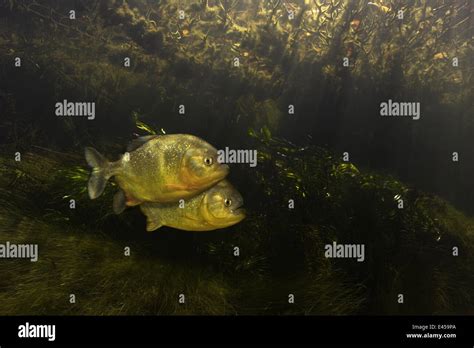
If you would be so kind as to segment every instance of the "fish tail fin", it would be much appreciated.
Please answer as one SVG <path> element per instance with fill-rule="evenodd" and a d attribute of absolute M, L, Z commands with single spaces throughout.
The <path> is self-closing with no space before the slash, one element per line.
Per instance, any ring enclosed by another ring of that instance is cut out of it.
<path fill-rule="evenodd" d="M 88 164 L 92 169 L 91 175 L 88 184 L 88 191 L 90 199 L 94 199 L 100 196 L 103 192 L 106 184 L 108 180 L 111 176 L 110 171 L 110 162 L 102 155 L 98 151 L 91 147 L 85 147 L 85 157 Z"/>

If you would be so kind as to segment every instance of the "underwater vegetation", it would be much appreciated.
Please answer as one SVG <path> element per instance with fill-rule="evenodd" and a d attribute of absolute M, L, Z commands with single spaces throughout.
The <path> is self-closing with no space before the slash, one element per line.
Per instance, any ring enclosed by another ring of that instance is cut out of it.
<path fill-rule="evenodd" d="M 0 0 L 0 242 L 38 243 L 40 252 L 39 261 L 1 260 L 0 271 L 0 315 L 38 314 L 103 315 L 128 314 L 297 314 L 320 315 L 385 314 L 474 314 L 474 183 L 472 57 L 473 3 L 467 0 L 399 1 L 302 1 L 62 1 Z M 258 166 L 231 165 L 230 179 L 245 199 L 246 219 L 224 230 L 191 233 L 167 227 L 146 233 L 146 219 L 136 206 L 116 216 L 111 203 L 118 186 L 110 181 L 102 195 L 92 202 L 87 191 L 89 172 L 82 152 L 91 145 L 112 160 L 125 151 L 124 145 L 138 135 L 192 133 L 216 146 L 258 150 Z M 422 102 L 421 120 L 381 120 L 378 114 L 379 102 L 390 98 Z M 54 104 L 66 100 L 96 101 L 96 119 L 54 116 Z M 324 245 L 334 243 L 363 243 L 367 249 L 364 262 L 324 257 Z M 461 161 L 453 166 L 451 152 L 460 152 Z M 342 161 L 342 151 L 350 151 L 351 161 Z M 349 58 L 350 69 L 342 67 L 343 58 Z M 21 57 L 21 69 L 14 65 L 16 57 Z M 76 303 L 70 304 L 70 294 L 76 295 Z M 75 9 L 75 20 L 70 20 L 70 10 Z M 403 20 L 397 18 L 400 9 L 405 13 Z M 289 294 L 294 295 L 295 303 L 288 303 Z M 180 105 L 185 105 L 185 114 L 179 114 Z M 15 161 L 16 152 L 21 153 L 21 161 Z M 402 292 L 404 304 L 396 302 Z M 185 303 L 177 301 L 184 293 Z M 451 65 L 456 57 L 460 66 Z M 296 112 L 289 114 L 290 103 Z"/>
<path fill-rule="evenodd" d="M 135 208 L 118 215 L 112 214 L 111 203 L 114 189 L 109 187 L 95 205 L 90 203 L 86 189 L 88 174 L 83 167 L 74 165 L 76 159 L 46 151 L 27 154 L 20 164 L 16 165 L 2 154 L 1 233 L 3 241 L 39 243 L 42 256 L 34 266 L 21 261 L 7 261 L 9 267 L 2 267 L 1 290 L 2 314 L 365 314 L 472 314 L 474 274 L 473 221 L 436 196 L 425 194 L 404 185 L 395 179 L 359 171 L 355 166 L 336 159 L 328 151 L 318 148 L 300 148 L 268 135 L 252 133 L 261 157 L 257 176 L 248 176 L 246 183 L 253 193 L 246 200 L 252 213 L 247 219 L 223 232 L 190 234 L 164 227 L 157 234 L 144 232 L 145 219 Z M 324 245 L 333 242 L 350 242 L 356 240 L 367 246 L 365 263 L 344 259 L 328 259 L 323 256 Z M 289 197 L 294 197 L 299 207 L 291 211 L 285 204 L 275 205 L 270 202 L 284 202 Z M 400 291 L 404 293 L 408 305 L 398 305 L 393 300 Z M 405 196 L 405 209 L 397 209 L 397 195 Z M 452 257 L 452 246 L 457 246 L 464 257 Z M 294 294 L 298 305 L 287 304 L 288 293 Z M 71 292 L 80 300 L 72 306 L 67 301 Z M 186 294 L 187 304 L 178 305 L 177 295 Z M 70 209 L 69 200 L 73 196 L 76 201 L 76 209 Z M 131 247 L 131 256 L 124 256 L 124 247 Z M 234 256 L 235 245 L 242 251 L 239 257 Z"/>
<path fill-rule="evenodd" d="M 473 112 L 473 3 L 468 0 L 380 0 L 387 12 L 365 1 L 254 1 L 97 1 L 93 0 L 67 1 L 1 0 L 0 5 L 0 59 L 2 70 L 0 90 L 1 135 L 20 146 L 31 144 L 75 148 L 79 145 L 112 147 L 129 141 L 135 119 L 171 133 L 187 133 L 199 136 L 219 147 L 224 139 L 237 147 L 248 128 L 268 127 L 273 133 L 297 143 L 311 135 L 310 143 L 342 152 L 351 149 L 351 158 L 361 165 L 392 174 L 427 191 L 438 193 L 467 212 L 474 213 L 474 195 L 464 195 L 465 190 L 473 191 L 474 151 L 468 140 L 474 133 Z M 380 102 L 389 99 L 421 102 L 422 115 L 420 121 L 390 120 L 375 116 Z M 50 116 L 55 103 L 64 100 L 96 101 L 98 117 L 92 122 L 65 117 L 58 119 Z M 447 165 L 446 157 L 454 151 L 460 153 L 464 159 L 455 167 Z M 186 105 L 186 116 L 177 118 L 179 105 Z M 14 59 L 23 57 L 21 70 L 14 67 Z M 289 117 L 289 104 L 294 106 L 295 114 Z M 349 58 L 349 67 L 342 66 L 343 58 Z M 75 20 L 68 16 L 72 8 L 75 12 Z M 397 16 L 400 10 L 404 13 L 402 21 Z M 180 19 L 179 11 L 184 11 L 184 19 Z M 295 17 L 289 20 L 289 10 Z"/>

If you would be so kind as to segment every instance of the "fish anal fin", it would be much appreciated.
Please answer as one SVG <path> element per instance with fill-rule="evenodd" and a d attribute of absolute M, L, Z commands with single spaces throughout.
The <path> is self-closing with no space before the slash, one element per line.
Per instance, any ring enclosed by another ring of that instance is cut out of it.
<path fill-rule="evenodd" d="M 126 198 L 124 192 L 121 190 L 120 190 L 114 195 L 113 202 L 113 209 L 114 213 L 118 215 L 119 214 L 123 212 L 126 208 L 127 204 L 126 203 Z"/>
<path fill-rule="evenodd" d="M 163 224 L 158 220 L 152 219 L 148 217 L 147 219 L 147 223 L 146 230 L 149 232 L 156 230 L 163 226 Z"/>

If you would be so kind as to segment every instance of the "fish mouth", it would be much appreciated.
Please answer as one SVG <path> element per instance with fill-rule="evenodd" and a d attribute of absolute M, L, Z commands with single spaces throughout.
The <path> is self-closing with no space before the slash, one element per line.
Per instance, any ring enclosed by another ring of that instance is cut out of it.
<path fill-rule="evenodd" d="M 230 170 L 229 166 L 225 165 L 221 165 L 216 171 L 209 176 L 202 179 L 202 181 L 208 183 L 210 187 L 211 185 L 221 181 L 226 178 L 227 175 L 229 174 Z"/>
<path fill-rule="evenodd" d="M 237 215 L 244 215 L 245 217 L 246 213 L 246 210 L 241 206 L 243 205 L 240 205 L 231 210 L 232 214 Z"/>
<path fill-rule="evenodd" d="M 230 167 L 226 164 L 221 164 L 221 170 L 225 175 L 226 176 L 230 171 Z"/>

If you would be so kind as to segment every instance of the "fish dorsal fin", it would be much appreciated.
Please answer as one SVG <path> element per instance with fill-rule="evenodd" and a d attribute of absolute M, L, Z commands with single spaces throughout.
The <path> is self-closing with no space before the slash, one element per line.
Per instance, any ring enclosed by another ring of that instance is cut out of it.
<path fill-rule="evenodd" d="M 147 135 L 149 136 L 145 136 L 139 137 L 133 140 L 128 144 L 127 148 L 127 152 L 130 152 L 135 150 L 140 147 L 147 142 L 155 138 L 161 136 L 159 135 Z"/>
<path fill-rule="evenodd" d="M 153 231 L 157 229 L 158 229 L 163 226 L 161 222 L 157 219 L 152 219 L 148 217 L 147 219 L 147 223 L 146 230 L 149 232 Z"/>

